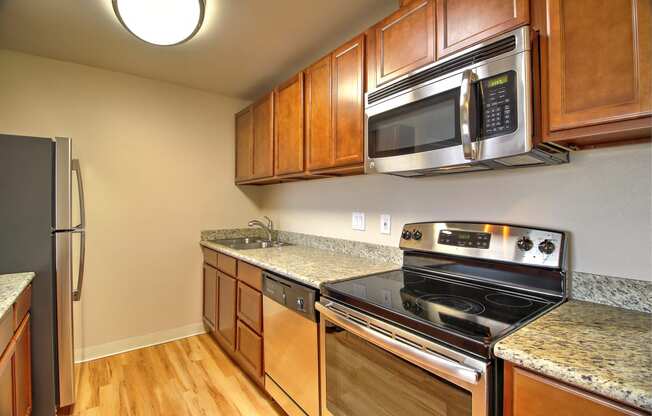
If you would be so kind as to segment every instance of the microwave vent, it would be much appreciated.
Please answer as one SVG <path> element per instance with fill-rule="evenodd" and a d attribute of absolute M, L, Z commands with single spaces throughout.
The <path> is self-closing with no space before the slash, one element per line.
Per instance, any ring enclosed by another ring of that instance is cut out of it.
<path fill-rule="evenodd" d="M 368 97 L 368 104 L 372 104 L 385 98 L 423 83 L 455 71 L 512 51 L 516 48 L 516 36 L 509 36 L 498 41 L 446 61 L 410 76 L 369 94 Z"/>
<path fill-rule="evenodd" d="M 523 155 L 505 158 L 495 160 L 495 162 L 499 163 L 506 166 L 512 167 L 532 165 L 541 165 L 545 163 L 545 162 L 532 156 L 527 154 Z"/>

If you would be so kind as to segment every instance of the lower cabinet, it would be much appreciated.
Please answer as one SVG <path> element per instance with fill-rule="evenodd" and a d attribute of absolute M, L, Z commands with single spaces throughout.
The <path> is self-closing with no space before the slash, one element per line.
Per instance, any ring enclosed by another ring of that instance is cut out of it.
<path fill-rule="evenodd" d="M 536 373 L 526 370 L 505 362 L 504 381 L 504 403 L 503 416 L 547 416 L 552 415 L 563 416 L 585 415 L 602 416 L 644 415 L 644 413 L 608 399 L 565 384 Z"/>
<path fill-rule="evenodd" d="M 0 416 L 29 416 L 32 411 L 30 322 L 29 306 L 30 300 L 30 290 L 29 286 L 14 304 L 12 310 L 7 311 L 0 323 Z"/>
<path fill-rule="evenodd" d="M 217 323 L 216 334 L 219 339 L 227 349 L 234 351 L 236 344 L 236 290 L 237 284 L 235 279 L 221 272 L 218 272 Z"/>
<path fill-rule="evenodd" d="M 263 347 L 262 282 L 262 270 L 247 263 L 221 253 L 217 256 L 214 251 L 204 248 L 203 281 L 203 318 L 206 325 L 224 351 L 257 383 L 262 387 L 264 383 Z M 216 260 L 215 268 L 206 262 Z M 209 323 L 214 321 L 214 331 Z"/>

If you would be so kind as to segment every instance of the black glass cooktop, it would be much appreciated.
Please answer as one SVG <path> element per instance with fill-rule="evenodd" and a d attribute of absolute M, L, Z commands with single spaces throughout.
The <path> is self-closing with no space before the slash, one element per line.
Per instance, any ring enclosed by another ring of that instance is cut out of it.
<path fill-rule="evenodd" d="M 368 276 L 347 281 L 326 284 L 322 291 L 323 295 L 389 320 L 453 345 L 484 355 L 489 354 L 489 345 L 495 340 L 501 337 L 520 324 L 551 307 L 555 301 L 497 289 L 492 287 L 403 270 Z"/>

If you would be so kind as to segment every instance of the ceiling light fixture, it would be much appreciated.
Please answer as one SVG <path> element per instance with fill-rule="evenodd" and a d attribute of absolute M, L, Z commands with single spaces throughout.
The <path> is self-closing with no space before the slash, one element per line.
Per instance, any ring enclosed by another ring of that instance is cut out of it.
<path fill-rule="evenodd" d="M 161 46 L 168 46 L 180 44 L 192 38 L 199 30 L 203 22 L 205 5 L 204 0 L 113 0 L 113 8 L 117 17 L 123 26 L 136 37 L 148 43 Z"/>

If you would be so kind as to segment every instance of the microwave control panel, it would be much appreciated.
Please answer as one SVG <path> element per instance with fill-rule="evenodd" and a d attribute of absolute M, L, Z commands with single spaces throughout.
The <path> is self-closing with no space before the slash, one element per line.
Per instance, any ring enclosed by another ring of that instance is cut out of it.
<path fill-rule="evenodd" d="M 482 92 L 483 122 L 483 138 L 503 135 L 514 132 L 517 127 L 516 79 L 514 71 L 511 71 L 488 78 L 480 80 Z"/>

